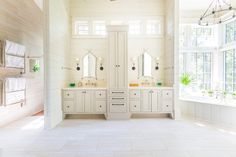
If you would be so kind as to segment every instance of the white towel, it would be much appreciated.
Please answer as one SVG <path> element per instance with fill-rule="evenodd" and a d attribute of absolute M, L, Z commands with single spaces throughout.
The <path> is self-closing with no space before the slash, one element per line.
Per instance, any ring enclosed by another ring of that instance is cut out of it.
<path fill-rule="evenodd" d="M 11 55 L 21 56 L 21 57 L 25 56 L 25 50 L 26 50 L 25 46 L 19 44 L 6 40 L 5 51 L 6 54 Z"/>
<path fill-rule="evenodd" d="M 8 105 L 20 102 L 24 100 L 25 100 L 25 91 L 20 91 L 18 92 L 6 93 L 6 104 L 4 105 Z"/>
<path fill-rule="evenodd" d="M 26 86 L 26 79 L 24 78 L 7 78 L 5 82 L 5 91 L 8 92 L 12 92 L 21 90 L 25 90 Z"/>
<path fill-rule="evenodd" d="M 24 69 L 25 65 L 25 59 L 23 58 L 12 56 L 6 55 L 5 62 L 5 66 L 11 68 L 20 68 Z"/>

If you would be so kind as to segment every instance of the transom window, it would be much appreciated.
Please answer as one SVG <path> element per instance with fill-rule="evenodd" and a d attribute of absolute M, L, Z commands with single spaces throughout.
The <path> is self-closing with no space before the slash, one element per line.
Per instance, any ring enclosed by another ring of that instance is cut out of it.
<path fill-rule="evenodd" d="M 88 21 L 76 21 L 75 24 L 75 34 L 78 35 L 88 35 L 89 33 L 89 25 Z"/>
<path fill-rule="evenodd" d="M 148 21 L 147 22 L 146 29 L 146 33 L 150 35 L 155 35 L 160 34 L 161 30 L 160 32 L 160 23 L 157 22 L 159 21 L 154 20 L 150 20 Z"/>
<path fill-rule="evenodd" d="M 228 92 L 236 92 L 236 51 L 235 49 L 233 50 L 225 51 L 224 54 L 224 62 L 225 72 L 224 77 L 225 75 L 225 90 Z"/>
<path fill-rule="evenodd" d="M 93 22 L 94 30 L 94 34 L 97 35 L 106 35 L 106 25 L 105 21 L 95 21 Z"/>
<path fill-rule="evenodd" d="M 141 22 L 139 21 L 130 21 L 129 24 L 129 33 L 133 35 L 137 35 L 141 34 Z"/>

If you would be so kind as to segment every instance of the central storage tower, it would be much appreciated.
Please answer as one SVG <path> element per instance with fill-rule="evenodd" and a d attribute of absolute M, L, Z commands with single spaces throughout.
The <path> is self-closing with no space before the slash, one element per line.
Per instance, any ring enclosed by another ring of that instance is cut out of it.
<path fill-rule="evenodd" d="M 130 117 L 128 99 L 128 44 L 128 26 L 119 25 L 115 25 L 113 26 L 107 26 L 108 36 L 108 91 L 108 95 L 107 97 L 108 101 L 108 106 L 107 119 L 127 119 Z"/>

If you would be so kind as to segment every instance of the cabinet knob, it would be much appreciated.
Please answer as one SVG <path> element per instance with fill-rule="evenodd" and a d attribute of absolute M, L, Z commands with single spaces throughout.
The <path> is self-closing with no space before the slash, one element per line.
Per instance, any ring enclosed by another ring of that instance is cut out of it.
<path fill-rule="evenodd" d="M 169 105 L 166 105 L 166 107 L 169 107 Z"/>
<path fill-rule="evenodd" d="M 102 108 L 101 104 L 99 107 Z"/>
<path fill-rule="evenodd" d="M 100 92 L 99 96 L 103 95 L 101 94 Z"/>
<path fill-rule="evenodd" d="M 70 94 L 67 94 L 68 97 Z"/>
<path fill-rule="evenodd" d="M 67 108 L 70 108 L 70 106 L 67 106 Z"/>
<path fill-rule="evenodd" d="M 138 106 L 135 105 L 134 107 L 136 108 Z"/>
<path fill-rule="evenodd" d="M 133 94 L 136 95 L 136 93 Z"/>

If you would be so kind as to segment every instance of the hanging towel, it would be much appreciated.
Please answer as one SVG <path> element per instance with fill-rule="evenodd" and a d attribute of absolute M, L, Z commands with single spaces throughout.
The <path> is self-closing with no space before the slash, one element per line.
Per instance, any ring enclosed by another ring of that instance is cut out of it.
<path fill-rule="evenodd" d="M 9 55 L 13 55 L 22 57 L 25 56 L 25 48 L 26 50 L 25 46 L 19 44 L 6 40 L 5 47 L 5 53 Z"/>

